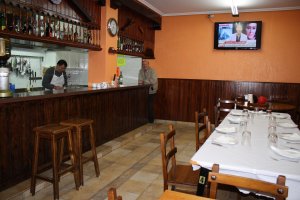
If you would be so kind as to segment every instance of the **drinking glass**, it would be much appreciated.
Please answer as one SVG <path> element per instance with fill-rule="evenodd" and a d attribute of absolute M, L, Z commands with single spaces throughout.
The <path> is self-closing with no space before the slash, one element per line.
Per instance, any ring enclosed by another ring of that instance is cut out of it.
<path fill-rule="evenodd" d="M 267 118 L 271 118 L 270 117 L 272 113 L 272 110 L 268 109 L 267 111 L 266 109 L 267 117 Z"/>
<path fill-rule="evenodd" d="M 242 114 L 243 114 L 243 118 L 247 120 L 248 120 L 249 116 L 249 114 L 248 109 L 243 109 Z"/>
<path fill-rule="evenodd" d="M 274 126 L 276 127 L 276 117 L 271 115 L 269 118 L 269 127 Z"/>
<path fill-rule="evenodd" d="M 242 133 L 247 130 L 247 121 L 242 121 L 244 120 L 240 121 L 239 131 Z"/>
<path fill-rule="evenodd" d="M 259 114 L 259 107 L 254 107 L 254 112 L 256 116 Z"/>
<path fill-rule="evenodd" d="M 242 145 L 251 146 L 251 132 L 246 130 L 244 132 L 243 130 L 242 137 Z"/>
<path fill-rule="evenodd" d="M 276 130 L 276 126 L 269 126 L 268 131 L 268 137 L 269 145 L 271 145 L 276 146 L 277 144 L 278 138 Z"/>

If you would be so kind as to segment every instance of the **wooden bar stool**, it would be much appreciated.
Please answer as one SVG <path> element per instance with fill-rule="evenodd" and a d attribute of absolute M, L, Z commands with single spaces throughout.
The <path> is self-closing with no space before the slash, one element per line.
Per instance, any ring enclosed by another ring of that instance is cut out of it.
<path fill-rule="evenodd" d="M 63 121 L 59 124 L 64 125 L 66 125 L 74 127 L 76 131 L 76 146 L 75 144 L 76 151 L 76 155 L 78 159 L 80 179 L 80 184 L 83 185 L 83 164 L 89 161 L 93 161 L 94 163 L 95 170 L 97 178 L 100 175 L 99 166 L 97 158 L 95 143 L 95 139 L 92 124 L 93 124 L 93 120 L 89 119 L 70 119 L 68 120 Z M 85 126 L 89 126 L 90 131 L 89 132 L 89 136 L 91 148 L 92 155 L 89 157 L 83 157 L 82 154 L 82 127 L 84 127 Z"/>
<path fill-rule="evenodd" d="M 33 129 L 35 133 L 34 154 L 32 168 L 31 186 L 30 190 L 33 196 L 35 194 L 36 180 L 38 178 L 49 182 L 53 184 L 54 195 L 54 199 L 59 199 L 59 183 L 60 176 L 68 172 L 73 172 L 76 188 L 78 191 L 79 187 L 79 175 L 75 155 L 73 151 L 72 132 L 72 126 L 66 126 L 58 124 L 50 124 L 43 126 L 37 127 Z M 51 144 L 53 176 L 52 178 L 37 173 L 42 171 L 38 169 L 38 163 L 39 149 L 40 141 L 43 139 L 50 142 Z M 62 162 L 63 158 L 64 144 L 64 139 L 67 139 L 68 148 L 71 162 L 71 164 L 67 164 Z"/>

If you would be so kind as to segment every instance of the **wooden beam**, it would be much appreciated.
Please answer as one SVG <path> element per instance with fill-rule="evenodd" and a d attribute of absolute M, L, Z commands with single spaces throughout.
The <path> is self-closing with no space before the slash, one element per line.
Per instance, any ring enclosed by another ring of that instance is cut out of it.
<path fill-rule="evenodd" d="M 91 16 L 83 7 L 78 1 L 79 0 L 70 0 L 70 2 L 74 4 L 76 7 L 83 15 L 88 21 L 89 22 L 93 21 L 92 20 L 92 17 Z"/>
<path fill-rule="evenodd" d="M 139 2 L 136 0 L 110 0 L 111 2 L 111 7 L 115 9 L 120 7 L 125 6 L 130 9 L 153 21 L 153 29 L 158 30 L 160 30 L 161 26 L 161 15 L 155 12 L 143 4 Z"/>

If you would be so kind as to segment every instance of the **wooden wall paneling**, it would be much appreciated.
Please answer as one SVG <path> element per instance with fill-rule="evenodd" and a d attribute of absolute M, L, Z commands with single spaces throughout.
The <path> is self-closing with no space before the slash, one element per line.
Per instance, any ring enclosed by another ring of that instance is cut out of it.
<path fill-rule="evenodd" d="M 300 84 L 284 83 L 273 83 L 253 82 L 231 81 L 205 80 L 177 79 L 167 79 L 159 78 L 159 89 L 155 101 L 155 117 L 158 119 L 181 121 L 186 121 L 190 122 L 194 121 L 194 112 L 206 108 L 209 113 L 209 117 L 213 122 L 214 116 L 214 107 L 218 98 L 227 99 L 235 99 L 235 97 L 250 93 L 252 93 L 257 96 L 266 96 L 267 98 L 271 97 L 275 100 L 281 101 L 288 100 L 288 102 L 298 107 L 300 106 Z M 295 112 L 291 111 L 290 113 L 295 120 Z"/>

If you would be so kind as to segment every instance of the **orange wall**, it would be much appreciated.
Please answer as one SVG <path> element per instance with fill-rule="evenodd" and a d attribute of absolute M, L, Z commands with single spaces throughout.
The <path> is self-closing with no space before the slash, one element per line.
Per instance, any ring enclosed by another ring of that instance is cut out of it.
<path fill-rule="evenodd" d="M 151 66 L 156 69 L 159 78 L 165 78 L 203 79 L 218 80 L 230 80 L 251 81 L 274 82 L 283 82 L 300 83 L 300 10 L 295 11 L 269 12 L 245 13 L 240 13 L 240 18 L 234 18 L 229 14 L 216 14 L 212 20 L 208 19 L 207 15 L 178 16 L 172 17 L 163 17 L 162 22 L 162 30 L 156 31 L 155 40 L 155 55 L 156 59 L 150 61 Z M 263 22 L 262 33 L 262 42 L 260 50 L 214 50 L 213 46 L 214 28 L 214 22 L 231 21 L 242 21 L 244 20 L 260 20 Z"/>
<path fill-rule="evenodd" d="M 106 6 L 101 8 L 101 30 L 100 34 L 101 36 L 101 40 L 100 44 L 102 49 L 101 51 L 89 51 L 89 59 L 88 64 L 89 68 L 88 73 L 88 84 L 90 87 L 92 83 L 96 83 L 106 81 L 112 81 L 113 75 L 116 71 L 117 54 L 108 54 L 108 48 L 111 47 L 117 48 L 117 37 L 112 37 L 108 34 L 107 29 L 107 23 L 108 19 L 112 17 L 118 20 L 118 11 L 116 8 L 115 10 L 110 8 L 110 1 L 106 1 Z"/>

